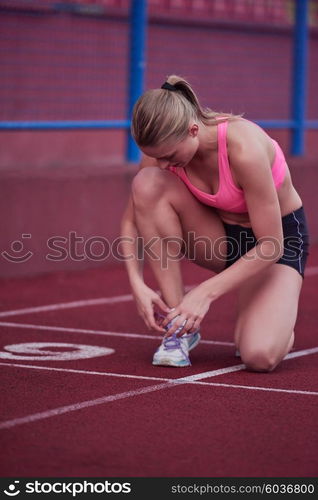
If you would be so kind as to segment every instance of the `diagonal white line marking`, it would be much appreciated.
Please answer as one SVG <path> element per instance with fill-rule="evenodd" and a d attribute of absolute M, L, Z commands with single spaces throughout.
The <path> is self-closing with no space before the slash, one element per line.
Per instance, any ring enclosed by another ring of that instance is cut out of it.
<path fill-rule="evenodd" d="M 64 303 L 52 304 L 32 307 L 15 310 L 7 311 L 0 311 L 0 317 L 14 316 L 32 313 L 38 313 L 46 311 L 51 311 L 55 310 L 81 307 L 92 306 L 102 304 L 110 304 L 118 302 L 124 302 L 133 301 L 133 297 L 132 294 L 128 294 L 111 297 L 104 297 L 100 298 L 75 301 Z M 318 274 L 318 266 L 313 266 L 307 268 L 305 272 L 306 277 L 314 276 Z M 188 291 L 198 285 L 194 284 L 185 286 L 185 291 Z M 161 293 L 158 289 L 156 293 Z"/>
<path fill-rule="evenodd" d="M 98 335 L 110 336 L 130 338 L 134 338 L 149 339 L 155 340 L 159 342 L 161 338 L 159 335 L 151 335 L 131 333 L 103 331 L 99 330 L 87 329 L 72 328 L 42 325 L 29 324 L 8 322 L 0 322 L 0 326 L 30 329 L 41 330 L 49 330 L 61 332 L 72 333 L 78 333 Z M 228 346 L 233 346 L 236 345 L 232 342 L 219 341 L 207 340 L 200 340 L 200 343 L 209 344 L 221 345 Z"/>
<path fill-rule="evenodd" d="M 205 378 L 214 377 L 216 376 L 234 372 L 239 371 L 245 368 L 245 364 L 238 364 L 240 365 L 236 365 L 228 367 L 210 371 L 189 376 L 180 378 L 175 380 L 176 383 L 192 382 L 204 379 Z"/>
<path fill-rule="evenodd" d="M 284 360 L 286 359 L 290 359 L 299 357 L 316 353 L 318 352 L 318 347 L 314 347 L 316 348 L 311 348 L 293 352 L 288 353 L 284 358 Z"/>
<path fill-rule="evenodd" d="M 0 425 L 0 429 L 8 429 L 19 425 L 36 421 L 56 416 L 90 407 L 136 396 L 147 393 L 152 392 L 174 386 L 170 382 L 157 385 L 153 385 L 146 387 L 113 395 L 101 397 L 96 399 L 61 407 L 27 416 L 3 422 Z"/>
<path fill-rule="evenodd" d="M 193 383 L 199 380 L 241 370 L 245 368 L 245 364 L 240 364 L 220 369 L 214 370 L 176 379 L 170 380 L 161 384 L 148 386 L 146 387 L 109 396 L 106 396 L 92 400 L 82 402 L 53 409 L 31 415 L 6 421 L 0 423 L 0 429 L 8 429 L 20 425 L 40 420 L 90 407 L 132 397 L 135 396 L 169 388 L 188 383 Z M 309 355 L 318 352 L 318 346 L 317 348 L 307 349 L 292 353 L 284 358 L 284 361 L 287 357 L 292 358 Z M 242 386 L 242 388 L 246 388 L 246 386 Z"/>
<path fill-rule="evenodd" d="M 242 364 L 218 370 L 205 372 L 194 376 L 184 377 L 181 379 L 176 379 L 157 385 L 153 385 L 138 389 L 99 398 L 53 409 L 27 416 L 6 421 L 0 423 L 0 429 L 8 429 L 23 424 L 32 422 L 86 408 L 119 400 L 128 398 L 142 394 L 153 392 L 164 389 L 174 387 L 178 385 L 187 383 L 188 378 L 191 382 L 193 377 L 196 377 L 196 380 L 204 378 L 216 376 L 224 373 L 240 370 L 246 367 Z"/>

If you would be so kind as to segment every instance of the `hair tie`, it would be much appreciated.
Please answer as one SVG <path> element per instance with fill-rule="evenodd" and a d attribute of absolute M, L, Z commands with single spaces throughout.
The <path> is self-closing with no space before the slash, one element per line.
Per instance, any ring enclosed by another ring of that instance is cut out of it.
<path fill-rule="evenodd" d="M 167 82 L 165 82 L 161 87 L 161 89 L 166 89 L 172 91 L 177 91 L 176 87 Z"/>

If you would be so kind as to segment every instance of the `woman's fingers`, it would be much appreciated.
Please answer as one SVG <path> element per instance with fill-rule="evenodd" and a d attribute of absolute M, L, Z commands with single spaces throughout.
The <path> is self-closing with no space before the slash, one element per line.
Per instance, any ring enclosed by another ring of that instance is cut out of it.
<path fill-rule="evenodd" d="M 194 320 L 189 319 L 188 321 L 187 319 L 186 326 L 185 324 L 184 329 L 187 331 L 181 332 L 181 334 L 184 333 L 193 333 L 193 330 Z"/>
<path fill-rule="evenodd" d="M 158 295 L 157 297 L 155 297 L 153 301 L 160 309 L 166 313 L 169 313 L 171 310 Z"/>
<path fill-rule="evenodd" d="M 160 297 L 159 295 L 156 295 L 152 300 L 151 304 L 143 309 L 142 314 L 144 321 L 148 328 L 165 334 L 165 337 L 171 336 L 178 330 L 177 336 L 181 336 L 187 333 L 193 333 L 199 329 L 200 319 L 196 316 L 189 315 L 186 313 L 181 313 L 177 307 L 173 308 L 169 308 Z M 162 310 L 167 314 L 165 315 L 161 314 L 153 309 L 153 305 L 157 305 Z M 167 331 L 167 325 L 171 323 L 170 327 Z"/>
<path fill-rule="evenodd" d="M 146 319 L 148 323 L 150 328 L 155 330 L 161 333 L 166 331 L 164 329 L 162 326 L 158 325 L 155 319 L 155 314 L 151 306 L 151 309 L 147 310 L 146 315 Z"/>
<path fill-rule="evenodd" d="M 150 330 L 150 325 L 146 315 L 141 313 L 140 315 L 142 318 L 148 329 Z"/>
<path fill-rule="evenodd" d="M 186 318 L 182 315 L 178 315 L 170 327 L 168 331 L 167 329 L 167 336 L 170 336 L 178 330 L 178 336 L 183 335 L 187 330 L 187 318 Z"/>
<path fill-rule="evenodd" d="M 198 319 L 192 323 L 191 327 L 188 331 L 188 333 L 193 333 L 199 330 L 200 324 L 200 320 Z"/>
<path fill-rule="evenodd" d="M 177 336 L 179 337 L 187 333 L 188 333 L 188 328 L 189 328 L 188 324 L 188 320 L 186 318 L 181 325 L 180 328 L 182 327 L 182 328 L 179 332 L 178 330 Z"/>
<path fill-rule="evenodd" d="M 181 336 L 187 333 L 193 333 L 198 330 L 201 322 L 200 318 L 194 317 L 195 318 L 188 317 L 184 314 L 179 314 L 171 319 L 172 324 L 166 334 L 166 336 L 170 336 L 178 330 L 177 336 Z M 169 318 L 163 322 L 162 325 L 165 326 L 169 323 Z"/>
<path fill-rule="evenodd" d="M 162 326 L 162 324 L 165 318 L 165 315 L 162 314 L 157 312 L 156 310 L 154 313 L 154 315 L 156 323 L 160 326 Z"/>
<path fill-rule="evenodd" d="M 173 308 L 169 310 L 169 312 L 164 319 L 162 323 L 162 326 L 165 327 L 167 326 L 169 322 L 170 322 L 179 316 L 178 312 L 175 312 L 175 309 L 177 308 Z"/>

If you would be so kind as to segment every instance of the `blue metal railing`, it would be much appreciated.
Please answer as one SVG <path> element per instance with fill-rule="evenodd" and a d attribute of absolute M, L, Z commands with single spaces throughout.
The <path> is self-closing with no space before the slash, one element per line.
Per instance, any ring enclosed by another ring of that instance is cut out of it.
<path fill-rule="evenodd" d="M 65 130 L 88 129 L 121 129 L 130 128 L 130 120 L 87 120 L 83 121 L 71 120 L 64 120 L 60 121 L 56 120 L 57 121 L 32 121 L 0 122 L 0 130 L 33 130 Z"/>
<path fill-rule="evenodd" d="M 307 96 L 308 64 L 308 0 L 296 0 L 295 26 L 294 41 L 293 91 L 292 114 L 296 125 L 293 129 L 292 134 L 292 154 L 301 156 L 304 152 L 304 138 L 306 114 Z"/>
<path fill-rule="evenodd" d="M 133 108 L 134 104 L 144 91 L 145 70 L 146 62 L 146 38 L 147 16 L 147 0 L 133 0 L 131 8 L 131 20 L 130 43 L 130 72 L 128 114 L 128 119 L 131 120 Z M 130 134 L 128 136 L 126 158 L 129 162 L 138 162 L 140 154 L 137 146 Z"/>
<path fill-rule="evenodd" d="M 131 115 L 134 104 L 144 90 L 146 59 L 147 20 L 148 0 L 131 0 L 130 17 L 130 38 L 129 45 L 130 49 L 129 68 L 129 92 L 127 106 L 127 120 L 91 120 L 79 121 L 75 120 L 61 121 L 6 121 L 0 122 L 0 130 L 54 130 L 89 129 L 127 129 L 127 135 L 126 158 L 128 162 L 138 162 L 140 154 L 139 150 L 131 136 L 130 131 Z M 309 0 L 295 0 L 294 54 L 293 67 L 291 118 L 286 120 L 254 120 L 261 126 L 276 129 L 291 129 L 292 137 L 291 154 L 300 155 L 304 154 L 304 138 L 306 129 L 318 129 L 318 120 L 306 120 L 308 72 L 308 40 L 309 36 L 308 23 L 308 6 Z"/>

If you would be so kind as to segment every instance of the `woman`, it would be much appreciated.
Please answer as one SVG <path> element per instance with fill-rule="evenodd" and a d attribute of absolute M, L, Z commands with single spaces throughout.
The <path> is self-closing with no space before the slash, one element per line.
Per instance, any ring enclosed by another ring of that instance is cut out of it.
<path fill-rule="evenodd" d="M 130 198 L 122 222 L 123 249 L 130 283 L 138 311 L 148 327 L 166 334 L 154 356 L 153 365 L 190 366 L 188 351 L 196 346 L 200 338 L 200 325 L 213 302 L 234 289 L 238 289 L 238 304 L 239 308 L 234 337 L 238 353 L 249 370 L 267 372 L 273 370 L 291 349 L 294 342 L 294 329 L 308 251 L 308 232 L 301 198 L 293 186 L 289 170 L 279 145 L 259 126 L 239 116 L 203 110 L 190 84 L 176 75 L 171 75 L 160 89 L 148 90 L 135 104 L 132 123 L 132 134 L 143 154 L 139 170 L 133 180 Z M 180 269 L 180 259 L 184 254 L 197 264 L 213 271 L 214 275 L 185 294 Z M 150 265 L 161 291 L 161 297 L 144 283 L 138 249 L 142 240 Z M 159 307 L 166 315 L 156 314 L 155 306 Z"/>

